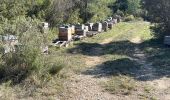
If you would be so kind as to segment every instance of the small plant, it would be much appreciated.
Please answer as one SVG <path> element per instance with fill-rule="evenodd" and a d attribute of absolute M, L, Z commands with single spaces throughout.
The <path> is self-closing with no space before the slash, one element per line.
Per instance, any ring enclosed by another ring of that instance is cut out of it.
<path fill-rule="evenodd" d="M 58 74 L 63 68 L 65 65 L 61 63 L 54 63 L 56 64 L 52 64 L 49 70 L 49 73 L 52 75 Z"/>

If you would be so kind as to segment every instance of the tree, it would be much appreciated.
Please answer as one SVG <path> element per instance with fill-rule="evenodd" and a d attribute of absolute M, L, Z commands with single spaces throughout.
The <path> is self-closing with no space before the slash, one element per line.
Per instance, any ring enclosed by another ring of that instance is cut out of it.
<path fill-rule="evenodd" d="M 141 6 L 140 1 L 142 0 L 116 0 L 116 1 L 113 5 L 113 10 L 114 12 L 121 11 L 122 11 L 126 14 L 127 14 L 136 15 L 134 16 L 138 15 L 141 9 L 140 8 Z"/>
<path fill-rule="evenodd" d="M 111 8 L 110 10 L 109 5 L 114 1 L 110 0 L 82 0 L 84 1 L 83 4 L 84 5 L 80 10 L 80 15 L 82 16 L 80 16 L 84 21 L 85 22 L 95 22 L 100 21 L 105 19 L 109 16 L 112 15 Z"/>
<path fill-rule="evenodd" d="M 170 11 L 170 1 L 168 0 L 151 0 L 147 1 L 149 0 L 144 0 L 143 5 L 144 3 L 144 9 L 146 9 L 148 14 L 151 18 L 150 17 L 151 21 L 159 23 L 165 22 L 165 25 L 166 23 L 169 27 L 168 23 L 169 25 L 170 14 L 169 9 Z"/>
<path fill-rule="evenodd" d="M 136 15 L 136 17 L 139 13 L 140 14 L 141 9 L 140 8 L 141 6 L 140 1 L 142 0 L 128 0 L 128 2 L 127 7 L 128 5 L 127 12 L 129 14 Z"/>
<path fill-rule="evenodd" d="M 147 16 L 148 16 L 150 21 L 156 23 L 157 23 L 158 26 L 159 24 L 158 28 L 159 26 L 161 30 L 164 31 L 170 31 L 170 11 L 169 13 L 170 9 L 170 0 L 144 0 L 143 3 L 143 7 L 146 11 Z"/>

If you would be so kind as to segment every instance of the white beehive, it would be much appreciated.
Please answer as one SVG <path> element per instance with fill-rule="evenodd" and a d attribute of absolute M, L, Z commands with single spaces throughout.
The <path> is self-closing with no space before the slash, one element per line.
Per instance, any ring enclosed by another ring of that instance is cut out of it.
<path fill-rule="evenodd" d="M 92 31 L 93 23 L 88 23 L 84 25 L 88 26 L 88 31 Z"/>
<path fill-rule="evenodd" d="M 48 28 L 49 26 L 50 25 L 46 22 L 41 23 L 43 24 L 43 28 Z"/>
<path fill-rule="evenodd" d="M 44 33 L 48 33 L 49 29 L 49 24 L 46 22 L 42 22 L 41 28 L 41 32 Z"/>
<path fill-rule="evenodd" d="M 108 29 L 108 23 L 109 22 L 105 21 L 103 22 L 102 23 L 102 29 L 106 32 Z"/>
<path fill-rule="evenodd" d="M 94 30 L 92 31 L 102 32 L 102 23 L 96 23 L 94 24 L 92 29 Z"/>

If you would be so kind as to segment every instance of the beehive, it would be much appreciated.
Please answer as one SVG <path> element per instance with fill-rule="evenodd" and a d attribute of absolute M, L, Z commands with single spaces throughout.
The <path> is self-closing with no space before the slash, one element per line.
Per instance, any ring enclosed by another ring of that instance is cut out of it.
<path fill-rule="evenodd" d="M 100 23 L 95 23 L 92 28 L 93 32 L 94 31 L 102 32 L 102 24 Z"/>
<path fill-rule="evenodd" d="M 115 19 L 117 19 L 117 23 L 121 22 L 122 20 L 122 19 L 120 15 L 116 15 L 112 17 Z"/>
<path fill-rule="evenodd" d="M 88 23 L 84 25 L 88 26 L 88 31 L 92 31 L 93 23 Z"/>
<path fill-rule="evenodd" d="M 113 19 L 113 24 L 116 24 L 117 23 L 117 19 Z"/>
<path fill-rule="evenodd" d="M 71 27 L 71 33 L 74 34 L 75 34 L 75 26 L 73 24 Z"/>
<path fill-rule="evenodd" d="M 122 21 L 121 16 L 119 16 L 118 15 L 117 20 L 118 23 Z"/>
<path fill-rule="evenodd" d="M 43 22 L 42 24 L 44 28 L 48 28 L 49 26 L 50 25 L 46 22 Z"/>
<path fill-rule="evenodd" d="M 72 30 L 69 26 L 68 28 L 64 27 L 60 27 L 59 29 L 59 33 L 58 36 L 60 41 L 68 41 L 72 39 Z"/>
<path fill-rule="evenodd" d="M 85 26 L 84 29 L 85 32 L 88 32 L 89 31 L 89 27 L 87 26 Z"/>
<path fill-rule="evenodd" d="M 102 30 L 104 30 L 106 32 L 108 29 L 108 24 L 105 20 L 105 22 L 102 22 Z"/>
<path fill-rule="evenodd" d="M 46 22 L 42 22 L 41 28 L 41 32 L 44 33 L 48 33 L 49 31 L 49 24 Z"/>
<path fill-rule="evenodd" d="M 108 23 L 108 28 L 111 29 L 113 28 L 113 23 L 111 22 Z"/>
<path fill-rule="evenodd" d="M 84 30 L 85 25 L 83 23 L 82 25 L 78 24 L 76 25 L 75 26 L 75 30 Z"/>
<path fill-rule="evenodd" d="M 170 36 L 165 36 L 164 39 L 164 44 L 166 45 L 170 45 Z"/>
<path fill-rule="evenodd" d="M 86 36 L 86 31 L 84 30 L 79 30 L 81 29 L 78 30 L 77 28 L 76 33 L 77 35 Z"/>
<path fill-rule="evenodd" d="M 75 33 L 78 35 L 86 36 L 86 32 L 88 31 L 88 27 L 83 24 L 81 25 L 79 24 L 75 26 Z"/>

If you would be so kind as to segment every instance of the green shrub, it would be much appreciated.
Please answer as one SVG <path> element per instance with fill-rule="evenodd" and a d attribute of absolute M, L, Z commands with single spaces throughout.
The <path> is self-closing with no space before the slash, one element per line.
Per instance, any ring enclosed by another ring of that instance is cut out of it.
<path fill-rule="evenodd" d="M 81 18 L 80 19 L 80 15 L 79 10 L 76 10 L 72 12 L 69 17 L 67 21 L 67 23 L 68 23 L 74 24 L 81 23 L 83 22 Z"/>
<path fill-rule="evenodd" d="M 56 63 L 52 65 L 51 65 L 49 70 L 49 74 L 53 75 L 57 74 L 62 70 L 65 65 L 61 63 Z"/>
<path fill-rule="evenodd" d="M 38 72 L 43 68 L 45 67 L 45 62 L 47 62 L 43 59 L 46 57 L 42 54 L 41 47 L 42 46 L 45 44 L 46 44 L 46 36 L 40 32 L 40 28 L 39 30 L 38 25 L 40 22 L 37 20 L 27 19 L 23 17 L 19 17 L 22 19 L 17 19 L 14 21 L 17 22 L 15 28 L 14 26 L 16 34 L 18 37 L 19 44 L 16 45 L 15 51 L 11 51 L 3 56 L 1 59 L 3 63 L 0 69 L 1 71 L 1 79 L 6 80 L 12 80 L 13 83 L 18 83 L 25 79 L 26 78 L 33 72 Z M 20 22 L 18 21 L 20 20 Z"/>
<path fill-rule="evenodd" d="M 127 21 L 131 21 L 135 20 L 135 17 L 132 15 L 130 15 L 124 18 L 126 19 L 124 19 L 127 23 Z"/>

